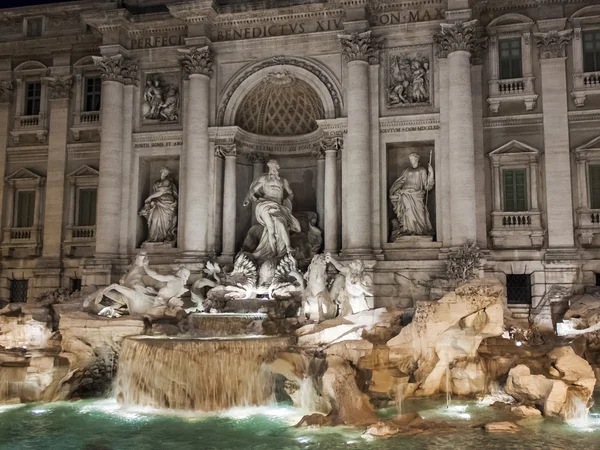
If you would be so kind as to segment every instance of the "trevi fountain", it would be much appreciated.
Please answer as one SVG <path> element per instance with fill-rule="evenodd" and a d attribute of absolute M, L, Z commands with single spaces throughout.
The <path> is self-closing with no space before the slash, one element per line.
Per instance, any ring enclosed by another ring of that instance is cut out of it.
<path fill-rule="evenodd" d="M 595 2 L 574 0 L 351 0 L 252 1 L 230 0 L 83 0 L 52 3 L 31 0 L 17 7 L 0 7 L 0 253 L 0 450 L 34 450 L 551 449 L 600 448 L 600 392 L 600 166 L 599 146 L 600 8 Z"/>

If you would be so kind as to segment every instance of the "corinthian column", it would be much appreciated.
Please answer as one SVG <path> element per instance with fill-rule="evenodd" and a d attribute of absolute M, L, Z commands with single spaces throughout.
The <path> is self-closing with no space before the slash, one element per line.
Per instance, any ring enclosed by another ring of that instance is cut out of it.
<path fill-rule="evenodd" d="M 209 239 L 211 202 L 213 198 L 211 194 L 210 178 L 207 173 L 210 166 L 210 160 L 213 156 L 210 151 L 208 130 L 209 120 L 209 88 L 213 65 L 212 50 L 208 47 L 193 47 L 186 49 L 180 49 L 182 68 L 189 77 L 186 102 L 188 106 L 184 132 L 185 144 L 181 162 L 181 170 L 185 173 L 184 177 L 183 226 L 182 247 L 186 256 L 210 256 Z"/>
<path fill-rule="evenodd" d="M 572 33 L 569 29 L 565 31 L 550 31 L 546 33 L 535 33 L 535 39 L 539 50 L 542 78 L 542 88 L 544 139 L 544 164 L 546 183 L 547 230 L 549 249 L 566 248 L 574 248 L 574 233 L 572 195 L 572 187 L 570 165 L 567 90 L 565 46 L 572 39 Z"/>
<path fill-rule="evenodd" d="M 337 184 L 337 155 L 341 146 L 339 137 L 331 139 L 322 140 L 322 148 L 325 154 L 324 183 L 324 250 L 335 255 L 338 251 L 338 219 Z"/>
<path fill-rule="evenodd" d="M 372 255 L 371 230 L 372 203 L 370 121 L 369 76 L 369 64 L 376 63 L 382 43 L 371 36 L 371 31 L 339 36 L 342 46 L 342 54 L 347 59 L 348 71 L 347 97 L 348 133 L 346 148 L 343 155 L 345 171 L 342 175 L 342 217 L 343 223 L 342 252 L 349 256 Z"/>
<path fill-rule="evenodd" d="M 69 101 L 73 78 L 69 75 L 47 78 L 50 102 L 49 140 L 48 145 L 48 158 L 47 179 L 44 214 L 43 243 L 43 257 L 60 258 L 62 243 L 62 227 L 66 162 L 66 151 L 69 117 Z"/>
<path fill-rule="evenodd" d="M 95 65 L 100 69 L 102 79 L 101 138 L 97 209 L 96 242 L 96 258 L 111 257 L 117 255 L 119 250 L 119 239 L 121 203 L 122 179 L 123 125 L 124 85 L 136 84 L 137 80 L 137 65 L 130 59 L 125 58 L 121 55 L 114 56 L 93 57 Z"/>
<path fill-rule="evenodd" d="M 236 169 L 237 163 L 237 153 L 235 143 L 228 145 L 219 145 L 216 150 L 219 156 L 225 159 L 223 190 L 223 209 L 222 256 L 232 261 L 235 255 L 236 225 L 237 219 L 236 215 L 237 201 L 236 195 L 237 179 Z"/>
<path fill-rule="evenodd" d="M 446 23 L 441 24 L 441 29 L 435 38 L 438 49 L 438 57 L 448 59 L 448 74 L 449 84 L 448 91 L 449 165 L 451 242 L 451 246 L 459 246 L 467 242 L 476 242 L 476 208 L 473 109 L 472 98 L 470 56 L 477 43 L 475 36 L 475 21 L 468 22 Z"/>
<path fill-rule="evenodd" d="M 0 81 L 0 135 L 4 136 L 5 138 L 0 139 L 0 180 L 5 178 L 6 166 L 6 156 L 7 140 L 6 138 L 9 135 L 9 124 L 11 104 L 13 96 L 13 85 L 11 81 Z M 5 183 L 1 180 L 0 183 L 0 205 L 4 205 L 4 191 Z M 2 213 L 4 213 L 0 207 L 0 226 L 4 226 L 6 223 L 6 216 Z M 12 206 L 13 202 L 9 201 L 6 213 L 9 218 L 12 211 Z"/>

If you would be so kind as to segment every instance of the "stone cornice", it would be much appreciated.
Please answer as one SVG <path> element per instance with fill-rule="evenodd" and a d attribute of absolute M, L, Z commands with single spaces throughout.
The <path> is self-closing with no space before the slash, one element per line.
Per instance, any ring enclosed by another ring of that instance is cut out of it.
<path fill-rule="evenodd" d="M 488 11 L 500 11 L 533 8 L 543 8 L 544 5 L 571 4 L 582 4 L 583 7 L 586 4 L 581 0 L 475 0 L 472 5 L 472 9 L 477 12 Z"/>
<path fill-rule="evenodd" d="M 349 35 L 338 35 L 342 48 L 342 54 L 349 62 L 356 61 L 364 61 L 370 64 L 379 64 L 379 53 L 383 46 L 383 39 L 373 37 L 370 30 L 362 33 L 358 33 L 354 32 Z"/>
<path fill-rule="evenodd" d="M 536 44 L 539 50 L 539 55 L 540 59 L 561 58 L 565 56 L 565 46 L 572 40 L 573 34 L 572 30 L 564 30 L 560 31 L 552 30 L 546 33 L 534 33 Z"/>
<path fill-rule="evenodd" d="M 495 117 L 488 117 L 483 119 L 483 126 L 485 129 L 521 126 L 543 126 L 543 114 L 525 114 L 523 115 L 518 115 Z"/>
<path fill-rule="evenodd" d="M 114 9 L 116 10 L 93 12 L 86 12 L 82 14 L 82 20 L 87 24 L 95 28 L 103 33 L 113 31 L 121 31 L 119 30 L 127 31 L 131 25 L 133 19 L 130 13 L 125 9 Z"/>
<path fill-rule="evenodd" d="M 180 62 L 185 73 L 189 75 L 198 74 L 206 75 L 210 77 L 212 75 L 213 61 L 213 51 L 207 46 L 199 48 L 193 47 L 186 49 L 179 49 L 180 54 Z"/>
<path fill-rule="evenodd" d="M 134 133 L 132 139 L 134 143 L 143 143 L 161 141 L 180 141 L 183 139 L 183 135 L 182 131 L 162 131 L 160 132 L 150 132 Z"/>

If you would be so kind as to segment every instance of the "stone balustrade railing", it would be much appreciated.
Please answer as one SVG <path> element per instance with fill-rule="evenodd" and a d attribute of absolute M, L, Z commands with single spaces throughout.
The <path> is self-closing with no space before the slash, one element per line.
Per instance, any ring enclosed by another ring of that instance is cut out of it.
<path fill-rule="evenodd" d="M 31 129 L 44 128 L 46 124 L 45 121 L 45 115 L 40 114 L 38 115 L 30 115 L 16 116 L 15 121 L 14 128 L 20 130 L 27 129 Z"/>
<path fill-rule="evenodd" d="M 530 227 L 532 224 L 531 216 L 526 213 L 515 213 L 513 214 L 506 215 L 502 217 L 502 227 Z"/>
<path fill-rule="evenodd" d="M 498 90 L 500 95 L 511 95 L 523 93 L 525 92 L 525 82 L 523 78 L 517 78 L 519 79 L 514 79 L 498 80 Z"/>
<path fill-rule="evenodd" d="M 588 73 L 584 73 L 583 76 L 583 86 L 586 88 L 595 88 L 600 86 L 600 72 L 592 72 Z"/>
<path fill-rule="evenodd" d="M 71 228 L 70 227 L 71 237 L 73 241 L 78 240 L 95 240 L 96 226 L 75 226 Z"/>
<path fill-rule="evenodd" d="M 99 124 L 101 119 L 100 111 L 86 111 L 76 114 L 76 124 L 85 125 L 95 125 Z"/>

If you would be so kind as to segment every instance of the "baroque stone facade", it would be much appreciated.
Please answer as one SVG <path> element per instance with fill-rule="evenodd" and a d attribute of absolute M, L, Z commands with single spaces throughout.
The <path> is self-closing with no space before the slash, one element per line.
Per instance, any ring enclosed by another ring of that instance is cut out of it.
<path fill-rule="evenodd" d="M 570 287 L 593 282 L 600 271 L 600 69 L 600 52 L 594 50 L 600 27 L 600 8 L 585 1 L 473 1 L 445 0 L 402 2 L 396 0 L 295 2 L 267 9 L 260 3 L 154 1 L 148 11 L 125 0 L 0 9 L 0 161 L 1 249 L 0 300 L 31 300 L 47 289 L 85 285 L 107 286 L 117 281 L 143 245 L 152 266 L 166 272 L 183 265 L 197 276 L 208 260 L 229 264 L 246 244 L 249 230 L 257 225 L 256 204 L 241 206 L 252 183 L 266 173 L 269 159 L 278 160 L 282 178 L 294 194 L 288 205 L 307 236 L 322 236 L 321 250 L 341 259 L 360 259 L 372 276 L 376 307 L 432 297 L 450 256 L 465 244 L 477 244 L 484 258 L 483 273 L 504 283 L 523 282 L 524 298 L 509 297 L 515 312 L 526 311 L 528 298 L 537 306 L 554 284 Z M 167 198 L 162 215 L 155 216 L 146 199 Z M 29 35 L 28 21 L 44 16 L 40 36 Z M 172 192 L 161 192 L 167 178 Z"/>

